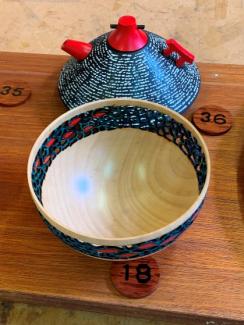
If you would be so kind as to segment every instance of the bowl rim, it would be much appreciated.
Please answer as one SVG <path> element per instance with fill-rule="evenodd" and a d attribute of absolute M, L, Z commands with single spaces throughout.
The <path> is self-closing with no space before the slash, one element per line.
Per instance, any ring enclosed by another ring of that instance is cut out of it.
<path fill-rule="evenodd" d="M 122 98 L 114 98 L 95 101 L 84 104 L 64 113 L 51 122 L 41 133 L 33 145 L 28 159 L 27 170 L 27 176 L 30 192 L 33 200 L 37 208 L 44 218 L 52 225 L 64 234 L 77 239 L 82 242 L 89 243 L 93 245 L 110 246 L 126 246 L 144 242 L 155 239 L 175 229 L 184 223 L 187 219 L 191 217 L 201 204 L 205 197 L 209 185 L 211 165 L 209 152 L 206 144 L 202 136 L 193 125 L 193 124 L 180 114 L 160 104 L 144 100 L 124 97 Z M 32 175 L 33 163 L 40 147 L 53 130 L 57 128 L 62 123 L 70 119 L 78 114 L 83 113 L 88 111 L 105 107 L 106 106 L 136 106 L 152 110 L 156 110 L 167 115 L 168 115 L 188 129 L 191 133 L 198 141 L 205 155 L 207 168 L 207 172 L 205 182 L 203 187 L 197 198 L 193 203 L 183 214 L 173 221 L 165 226 L 151 232 L 136 236 L 117 238 L 98 238 L 91 236 L 89 236 L 76 232 L 68 227 L 63 225 L 42 206 L 35 193 L 32 184 Z"/>

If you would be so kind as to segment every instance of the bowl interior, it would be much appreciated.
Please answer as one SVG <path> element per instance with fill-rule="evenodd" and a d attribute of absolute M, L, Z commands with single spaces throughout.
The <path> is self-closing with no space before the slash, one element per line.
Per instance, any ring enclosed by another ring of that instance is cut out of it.
<path fill-rule="evenodd" d="M 54 216 L 58 223 L 74 232 L 99 239 L 126 238 L 132 236 L 138 236 L 152 232 L 169 224 L 176 220 L 191 207 L 198 197 L 204 181 L 204 154 L 197 142 L 182 124 L 157 111 L 152 111 L 141 108 L 110 107 L 90 112 L 82 113 L 63 123 L 50 133 L 40 147 L 33 163 L 32 180 L 34 191 L 48 214 Z"/>

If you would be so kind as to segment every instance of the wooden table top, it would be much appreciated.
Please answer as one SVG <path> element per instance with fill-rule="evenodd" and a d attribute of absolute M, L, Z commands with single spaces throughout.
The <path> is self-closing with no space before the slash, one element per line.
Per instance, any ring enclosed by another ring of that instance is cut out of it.
<path fill-rule="evenodd" d="M 31 85 L 32 95 L 26 103 L 15 107 L 0 107 L 0 300 L 28 302 L 47 304 L 135 316 L 163 319 L 167 319 L 170 324 L 175 321 L 184 324 L 200 324 L 214 322 L 221 324 L 240 322 L 244 322 L 244 66 L 208 64 L 199 64 L 202 78 L 202 87 L 198 98 L 187 114 L 189 116 L 195 108 L 208 104 L 219 105 L 230 110 L 233 116 L 233 128 L 227 133 L 220 136 L 204 136 L 209 149 L 212 163 L 212 173 L 210 186 L 205 204 L 196 221 L 174 245 L 154 256 L 160 267 L 161 277 L 158 289 L 151 295 L 142 299 L 130 299 L 119 295 L 112 286 L 109 276 L 110 262 L 102 261 L 81 255 L 65 245 L 53 235 L 42 222 L 32 202 L 27 184 L 26 167 L 29 152 L 37 136 L 53 119 L 66 111 L 58 96 L 57 81 L 60 69 L 68 57 L 63 56 L 7 53 L 1 52 L 0 57 L 0 82 L 6 80 L 25 80 Z"/>

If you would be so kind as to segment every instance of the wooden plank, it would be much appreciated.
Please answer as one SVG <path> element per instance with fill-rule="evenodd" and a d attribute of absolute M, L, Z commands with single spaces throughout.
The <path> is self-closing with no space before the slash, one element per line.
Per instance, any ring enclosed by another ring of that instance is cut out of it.
<path fill-rule="evenodd" d="M 160 267 L 161 276 L 159 287 L 152 295 L 142 299 L 133 300 L 120 296 L 112 286 L 109 277 L 110 262 L 100 261 L 84 256 L 67 247 L 52 235 L 40 219 L 30 198 L 26 177 L 26 165 L 29 152 L 37 136 L 53 119 L 63 113 L 65 109 L 59 98 L 57 88 L 57 79 L 61 68 L 67 57 L 60 56 L 7 53 L 0 53 L 0 81 L 16 78 L 27 82 L 31 85 L 32 95 L 28 101 L 22 105 L 9 108 L 0 106 L 0 299 L 50 304 L 113 313 L 119 313 L 160 319 L 179 320 L 180 322 L 190 324 L 190 318 L 196 324 L 210 319 L 221 322 L 225 320 L 244 321 L 244 169 L 244 66 L 199 64 L 202 77 L 202 85 L 200 94 L 187 116 L 197 107 L 209 104 L 220 105 L 230 110 L 233 116 L 233 128 L 227 133 L 219 137 L 204 136 L 209 148 L 212 162 L 212 177 L 207 199 L 199 217 L 190 229 L 172 247 L 154 256 Z"/>

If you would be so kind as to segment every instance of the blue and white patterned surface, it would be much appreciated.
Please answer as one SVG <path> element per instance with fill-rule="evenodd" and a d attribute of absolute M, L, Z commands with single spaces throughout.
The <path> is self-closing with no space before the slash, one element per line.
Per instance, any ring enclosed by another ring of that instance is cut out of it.
<path fill-rule="evenodd" d="M 110 48 L 107 42 L 108 33 L 101 36 L 92 41 L 93 49 L 86 59 L 78 62 L 76 59 L 72 58 L 65 64 L 61 72 L 59 82 L 59 90 L 61 98 L 66 106 L 71 109 L 85 103 L 100 99 L 120 97 L 129 97 L 143 99 L 162 104 L 176 111 L 181 113 L 189 107 L 197 96 L 200 86 L 200 77 L 199 72 L 195 64 L 186 64 L 179 69 L 175 64 L 176 53 L 168 58 L 162 54 L 163 50 L 167 47 L 165 39 L 150 32 L 146 32 L 149 38 L 148 44 L 143 49 L 133 52 L 119 52 Z"/>

